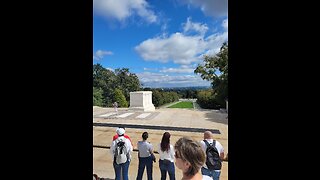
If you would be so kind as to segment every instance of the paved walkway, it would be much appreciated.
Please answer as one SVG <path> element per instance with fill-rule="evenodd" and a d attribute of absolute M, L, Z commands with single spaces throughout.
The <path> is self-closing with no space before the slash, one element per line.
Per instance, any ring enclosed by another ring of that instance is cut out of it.
<path fill-rule="evenodd" d="M 153 144 L 156 150 L 164 132 L 167 131 L 171 133 L 171 144 L 174 144 L 181 136 L 190 136 L 199 141 L 203 139 L 203 132 L 199 131 L 195 132 L 185 131 L 178 131 L 185 128 L 187 130 L 188 128 L 201 129 L 219 130 L 220 134 L 214 134 L 214 138 L 218 140 L 224 147 L 226 154 L 228 153 L 228 119 L 226 119 L 227 114 L 212 110 L 182 109 L 162 108 L 152 112 L 144 112 L 132 111 L 126 108 L 119 108 L 119 112 L 116 116 L 112 115 L 101 117 L 103 115 L 114 112 L 114 108 L 104 108 L 94 107 L 94 114 L 93 118 L 94 124 L 93 131 L 94 135 L 93 140 L 94 144 L 93 153 L 93 172 L 104 178 L 108 178 L 110 180 L 114 178 L 114 172 L 112 164 L 112 158 L 109 152 L 109 149 L 103 148 L 99 148 L 99 146 L 110 146 L 112 141 L 112 137 L 115 133 L 116 126 L 123 124 L 126 128 L 126 134 L 130 135 L 136 150 L 137 141 L 141 140 L 141 134 L 145 131 L 149 131 L 149 136 L 148 140 Z M 137 174 L 138 164 L 137 151 L 132 152 L 132 159 L 129 170 L 129 179 L 134 180 Z M 228 180 L 228 162 L 223 162 L 223 168 L 220 180 Z M 153 172 L 153 176 L 155 180 L 160 179 L 160 172 L 158 162 L 154 163 Z M 180 170 L 176 168 L 176 178 L 177 180 L 181 179 L 182 175 Z M 173 129 L 153 128 L 149 127 L 170 127 Z M 145 113 L 151 113 L 151 114 L 139 116 L 142 118 L 135 118 L 138 116 Z M 133 113 L 125 117 L 120 114 Z M 108 124 L 108 126 L 96 126 L 100 124 Z M 145 171 L 143 178 L 143 180 L 147 180 Z M 156 154 L 157 161 L 159 159 L 158 154 Z"/>

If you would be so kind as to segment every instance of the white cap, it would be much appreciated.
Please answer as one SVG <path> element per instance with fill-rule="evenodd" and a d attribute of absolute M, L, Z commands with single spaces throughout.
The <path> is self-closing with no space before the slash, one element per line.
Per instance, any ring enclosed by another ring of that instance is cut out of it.
<path fill-rule="evenodd" d="M 116 133 L 119 135 L 123 135 L 125 132 L 126 131 L 122 128 L 117 128 Z"/>

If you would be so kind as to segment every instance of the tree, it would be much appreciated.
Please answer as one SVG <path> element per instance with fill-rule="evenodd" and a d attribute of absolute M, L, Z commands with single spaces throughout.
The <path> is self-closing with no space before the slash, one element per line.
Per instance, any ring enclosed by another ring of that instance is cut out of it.
<path fill-rule="evenodd" d="M 128 68 L 123 68 L 121 69 L 115 69 L 115 74 L 117 77 L 117 88 L 121 89 L 127 101 L 130 101 L 130 92 L 138 91 L 141 89 L 141 85 L 139 79 L 136 74 L 132 73 L 130 73 Z"/>
<path fill-rule="evenodd" d="M 96 106 L 100 106 L 100 107 L 104 106 L 103 90 L 102 89 L 93 87 L 93 105 Z"/>
<path fill-rule="evenodd" d="M 114 101 L 115 94 L 115 90 L 116 88 L 121 91 L 122 95 L 124 95 L 126 102 L 127 100 L 127 106 L 130 99 L 130 92 L 136 91 L 140 90 L 140 82 L 138 78 L 135 73 L 130 73 L 128 68 L 116 69 L 115 72 L 112 71 L 105 68 L 100 64 L 97 64 L 93 65 L 93 87 L 94 87 L 101 90 L 102 92 L 103 100 L 103 104 L 106 106 L 110 107 Z"/>
<path fill-rule="evenodd" d="M 117 77 L 116 76 L 113 72 L 107 69 L 106 69 L 99 64 L 95 64 L 94 66 L 93 64 L 93 87 L 103 90 L 102 91 L 104 99 L 104 104 L 107 106 L 111 106 L 112 104 L 112 98 L 114 95 L 114 90 L 116 86 Z"/>
<path fill-rule="evenodd" d="M 127 102 L 124 95 L 123 94 L 121 90 L 116 88 L 114 94 L 114 102 L 117 102 L 119 107 L 128 107 L 128 103 Z"/>
<path fill-rule="evenodd" d="M 220 52 L 218 53 L 214 56 L 204 56 L 204 65 L 198 65 L 194 72 L 194 73 L 199 74 L 201 74 L 201 78 L 206 80 L 211 81 L 212 88 L 214 92 L 213 96 L 216 102 L 223 107 L 225 107 L 225 100 L 227 99 L 228 95 L 228 42 L 224 43 L 220 49 Z"/>

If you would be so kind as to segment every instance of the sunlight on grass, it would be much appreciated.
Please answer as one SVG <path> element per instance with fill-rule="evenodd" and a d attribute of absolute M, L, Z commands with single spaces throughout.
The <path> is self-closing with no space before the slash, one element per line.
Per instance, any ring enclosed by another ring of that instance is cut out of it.
<path fill-rule="evenodd" d="M 193 108 L 193 103 L 191 102 L 180 102 L 176 104 L 169 107 L 167 108 Z"/>

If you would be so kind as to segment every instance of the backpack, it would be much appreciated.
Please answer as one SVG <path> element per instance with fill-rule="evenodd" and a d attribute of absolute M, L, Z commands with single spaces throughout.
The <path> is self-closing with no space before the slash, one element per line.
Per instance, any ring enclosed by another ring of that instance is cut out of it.
<path fill-rule="evenodd" d="M 119 137 L 116 141 L 115 155 L 114 159 L 117 164 L 121 164 L 127 162 L 128 157 L 127 156 L 128 152 L 127 151 L 127 146 L 126 148 L 125 143 L 123 139 L 121 138 L 120 140 Z"/>
<path fill-rule="evenodd" d="M 207 142 L 209 141 L 203 140 L 205 143 L 207 147 L 206 152 L 206 164 L 208 168 L 208 169 L 213 170 L 220 170 L 222 166 L 222 159 L 221 161 L 219 153 L 215 146 L 216 141 L 214 139 L 212 145 L 211 145 Z"/>

